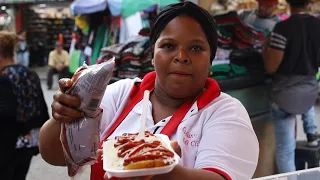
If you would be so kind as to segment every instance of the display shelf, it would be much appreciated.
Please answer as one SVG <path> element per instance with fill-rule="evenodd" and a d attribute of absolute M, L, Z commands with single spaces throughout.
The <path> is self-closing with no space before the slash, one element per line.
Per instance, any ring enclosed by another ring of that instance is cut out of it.
<path fill-rule="evenodd" d="M 51 15 L 45 10 L 39 11 L 39 9 L 35 9 L 34 7 L 30 6 L 23 11 L 24 19 L 24 26 L 27 33 L 27 40 L 30 47 L 39 42 L 40 40 L 44 44 L 46 57 L 49 53 L 49 52 L 54 49 L 56 43 L 58 39 L 60 33 L 63 35 L 64 47 L 65 50 L 69 50 L 72 38 L 72 30 L 75 24 L 74 20 L 65 15 L 59 16 L 59 18 Z"/>

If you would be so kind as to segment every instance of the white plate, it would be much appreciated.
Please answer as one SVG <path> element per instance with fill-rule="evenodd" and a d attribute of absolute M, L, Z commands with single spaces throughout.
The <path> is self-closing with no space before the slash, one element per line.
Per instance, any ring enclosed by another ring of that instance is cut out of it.
<path fill-rule="evenodd" d="M 149 168 L 133 170 L 116 170 L 109 167 L 108 166 L 107 162 L 110 157 L 112 161 L 112 157 L 105 155 L 103 157 L 103 169 L 106 171 L 108 178 L 114 177 L 123 178 L 134 177 L 145 176 L 149 176 L 163 174 L 168 173 L 173 170 L 174 167 L 179 163 L 180 157 L 175 153 L 174 153 L 174 157 L 175 161 L 173 164 L 167 166 L 154 168 Z M 170 144 L 170 142 L 169 138 L 165 135 L 160 134 L 156 134 L 154 135 L 161 139 L 164 143 L 168 144 L 169 149 L 174 152 L 172 148 Z M 103 154 L 106 154 L 111 151 L 107 149 L 109 142 L 110 143 L 114 143 L 114 141 L 107 141 L 103 143 Z"/>

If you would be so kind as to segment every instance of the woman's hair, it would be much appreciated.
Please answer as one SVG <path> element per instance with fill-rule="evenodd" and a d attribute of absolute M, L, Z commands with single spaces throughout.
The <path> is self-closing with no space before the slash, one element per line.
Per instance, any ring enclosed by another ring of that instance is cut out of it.
<path fill-rule="evenodd" d="M 0 31 L 0 57 L 5 58 L 12 58 L 14 57 L 14 53 L 15 47 L 18 41 L 18 40 L 17 36 L 13 33 L 12 33 L 5 31 Z"/>
<path fill-rule="evenodd" d="M 312 0 L 286 0 L 288 4 L 292 7 L 297 8 L 303 8 L 307 6 L 311 1 Z"/>
<path fill-rule="evenodd" d="M 209 13 L 209 12 L 191 2 L 185 2 L 183 3 L 178 3 L 169 5 L 164 8 L 155 18 L 151 28 L 150 37 L 150 42 L 151 46 L 154 46 L 162 31 L 169 22 L 173 19 L 178 16 L 187 16 L 191 17 L 197 21 L 201 26 L 205 34 L 211 49 L 211 61 L 214 59 L 217 48 L 217 33 L 214 19 L 213 18 Z"/>

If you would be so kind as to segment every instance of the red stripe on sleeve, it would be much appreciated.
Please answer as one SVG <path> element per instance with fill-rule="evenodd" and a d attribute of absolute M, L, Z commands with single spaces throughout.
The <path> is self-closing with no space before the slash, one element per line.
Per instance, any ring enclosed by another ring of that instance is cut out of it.
<path fill-rule="evenodd" d="M 203 170 L 211 171 L 217 173 L 223 177 L 227 180 L 232 180 L 232 179 L 225 171 L 215 168 L 203 168 Z"/>

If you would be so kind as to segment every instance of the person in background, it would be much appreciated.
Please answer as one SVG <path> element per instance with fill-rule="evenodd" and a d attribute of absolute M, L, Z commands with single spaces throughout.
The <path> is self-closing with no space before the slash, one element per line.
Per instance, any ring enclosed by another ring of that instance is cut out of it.
<path fill-rule="evenodd" d="M 244 10 L 239 12 L 239 16 L 242 21 L 249 26 L 250 26 L 255 29 L 264 32 L 264 33 L 267 37 L 272 31 L 274 27 L 281 19 L 280 17 L 274 14 L 274 13 L 277 8 L 278 2 L 278 0 L 257 0 L 258 2 L 258 9 L 256 10 Z"/>
<path fill-rule="evenodd" d="M 278 0 L 257 0 L 259 4 L 258 9 L 257 11 L 243 11 L 240 15 L 240 16 L 245 23 L 254 28 L 257 29 L 263 30 L 264 34 L 269 37 L 275 26 L 278 22 L 282 21 L 281 17 L 274 14 L 278 4 Z M 314 113 L 307 112 L 302 114 L 302 119 L 304 127 L 304 130 L 307 135 L 308 139 L 308 146 L 314 147 L 319 145 L 318 140 L 318 139 L 319 138 L 315 139 L 316 136 L 308 134 L 307 127 L 313 127 L 314 125 L 314 119 L 315 113 Z"/>
<path fill-rule="evenodd" d="M 278 1 L 279 0 L 258 0 L 259 4 L 259 7 L 257 11 L 244 11 L 240 16 L 246 24 L 247 24 L 257 29 L 264 29 L 265 35 L 268 37 L 273 30 L 277 22 L 283 21 L 281 17 L 274 14 L 275 11 L 277 7 Z M 309 146 L 313 147 L 318 146 L 318 138 L 316 139 L 314 135 L 308 135 L 308 130 L 307 132 L 308 127 L 314 127 L 314 119 L 315 113 L 310 113 L 309 111 L 302 114 L 302 119 L 304 127 L 304 130 L 307 135 L 308 142 L 308 146 Z"/>
<path fill-rule="evenodd" d="M 15 46 L 18 41 L 17 35 L 4 31 L 0 31 L 0 118 L 1 122 L 0 129 L 0 137 L 2 137 L 0 152 L 2 155 L 2 159 L 0 163 L 0 178 L 6 180 L 25 180 L 30 164 L 32 157 L 39 153 L 38 142 L 39 129 L 49 117 L 49 116 L 40 83 L 40 80 L 37 74 L 26 67 L 22 65 L 15 64 L 14 55 Z"/>
<path fill-rule="evenodd" d="M 271 113 L 275 129 L 276 141 L 276 159 L 279 173 L 291 172 L 296 170 L 295 163 L 295 129 L 296 115 L 301 113 L 304 123 L 304 130 L 307 135 L 309 145 L 318 144 L 317 127 L 315 124 L 315 114 L 313 105 L 315 104 L 318 94 L 318 85 L 316 77 L 320 60 L 320 38 L 319 34 L 320 28 L 320 19 L 313 16 L 308 13 L 308 8 L 309 0 L 287 0 L 291 9 L 291 17 L 284 21 L 277 23 L 272 33 L 269 41 L 263 52 L 265 68 L 267 72 L 274 73 L 271 92 Z"/>
<path fill-rule="evenodd" d="M 54 74 L 58 74 L 59 79 L 66 77 L 69 77 L 69 55 L 67 51 L 63 49 L 63 45 L 61 43 L 57 42 L 56 41 L 55 50 L 51 51 L 49 55 L 48 66 L 49 64 L 50 68 L 47 77 L 47 83 L 48 89 L 49 91 L 52 87 L 53 81 L 53 76 Z"/>
<path fill-rule="evenodd" d="M 17 63 L 22 65 L 26 67 L 29 67 L 29 50 L 26 38 L 26 30 L 25 32 L 24 30 L 19 33 L 18 32 L 18 36 L 19 42 L 18 40 L 17 55 Z"/>

